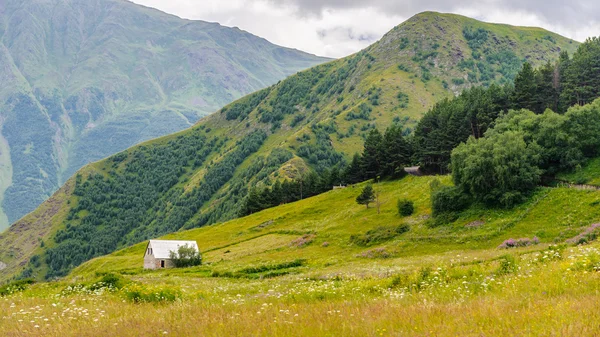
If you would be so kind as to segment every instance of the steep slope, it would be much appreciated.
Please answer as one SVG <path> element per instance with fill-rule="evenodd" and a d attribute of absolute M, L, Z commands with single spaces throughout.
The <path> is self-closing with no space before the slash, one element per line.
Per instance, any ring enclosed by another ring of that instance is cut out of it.
<path fill-rule="evenodd" d="M 215 23 L 185 20 L 122 0 L 7 0 L 0 3 L 0 76 L 3 85 L 0 89 L 1 128 L 0 145 L 0 198 L 3 210 L 0 214 L 0 230 L 34 209 L 64 183 L 76 170 L 89 163 L 123 150 L 139 142 L 178 131 L 193 125 L 201 117 L 244 95 L 272 84 L 298 71 L 323 62 L 327 59 L 274 45 L 265 40 L 235 28 L 227 28 Z"/>
<path fill-rule="evenodd" d="M 311 168 L 323 174 L 329 168 L 343 164 L 348 156 L 361 149 L 364 135 L 372 128 L 382 129 L 393 123 L 403 124 L 407 133 L 424 112 L 437 101 L 467 87 L 488 81 L 501 82 L 510 80 L 526 58 L 536 65 L 556 58 L 561 50 L 573 51 L 577 43 L 541 29 L 488 24 L 456 15 L 423 13 L 398 26 L 375 44 L 358 54 L 301 72 L 271 87 L 252 94 L 207 117 L 189 130 L 140 145 L 105 160 L 88 166 L 69 182 L 55 208 L 43 205 L 0 236 L 0 260 L 8 265 L 7 277 L 24 269 L 32 254 L 41 254 L 25 273 L 51 277 L 64 275 L 72 268 L 89 259 L 144 240 L 182 229 L 203 226 L 236 217 L 249 186 L 269 184 L 278 179 L 296 178 Z M 26 246 L 11 245 L 11 237 L 22 235 L 32 238 Z M 49 210 L 42 219 L 42 209 Z"/>

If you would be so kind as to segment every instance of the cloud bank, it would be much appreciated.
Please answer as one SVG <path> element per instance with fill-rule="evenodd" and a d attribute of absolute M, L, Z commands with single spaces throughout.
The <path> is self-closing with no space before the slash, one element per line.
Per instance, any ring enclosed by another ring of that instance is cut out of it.
<path fill-rule="evenodd" d="M 388 31 L 412 16 L 423 11 L 433 11 L 457 13 L 485 21 L 524 26 L 539 26 L 582 42 L 588 37 L 600 35 L 600 2 L 593 0 L 575 0 L 571 1 L 553 0 L 379 0 L 366 1 L 362 0 L 170 0 L 133 0 L 133 2 L 158 9 L 183 18 L 216 22 L 226 26 L 234 26 L 267 39 L 275 44 L 298 49 L 322 56 L 341 57 L 354 53 L 375 42 Z"/>

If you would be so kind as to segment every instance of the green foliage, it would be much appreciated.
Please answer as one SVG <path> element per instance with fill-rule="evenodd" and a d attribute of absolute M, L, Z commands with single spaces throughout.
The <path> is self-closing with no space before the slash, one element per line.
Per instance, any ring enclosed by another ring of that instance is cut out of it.
<path fill-rule="evenodd" d="M 181 296 L 180 292 L 172 289 L 167 288 L 163 289 L 146 289 L 142 287 L 137 287 L 130 290 L 125 291 L 125 296 L 127 300 L 133 303 L 154 303 L 163 304 L 167 303 L 174 302 L 180 298 Z"/>
<path fill-rule="evenodd" d="M 398 214 L 403 217 L 412 215 L 414 212 L 414 205 L 413 201 L 406 199 L 399 199 L 397 202 Z"/>
<path fill-rule="evenodd" d="M 471 199 L 458 188 L 454 186 L 444 186 L 438 183 L 440 181 L 434 181 L 431 185 L 431 196 L 432 216 L 437 217 L 463 211 L 471 204 Z"/>
<path fill-rule="evenodd" d="M 313 171 L 296 180 L 290 181 L 285 179 L 283 182 L 277 181 L 270 187 L 266 187 L 262 189 L 252 188 L 247 196 L 241 209 L 239 215 L 244 216 L 252 214 L 279 205 L 297 201 L 323 193 L 332 189 L 332 186 L 336 186 L 343 183 L 339 168 L 335 167 L 331 170 L 326 170 L 320 174 Z"/>
<path fill-rule="evenodd" d="M 238 278 L 261 279 L 272 278 L 289 274 L 290 273 L 289 269 L 301 267 L 306 264 L 306 260 L 302 259 L 297 259 L 292 261 L 276 264 L 257 266 L 259 267 L 248 267 L 234 272 L 228 271 L 213 271 L 210 277 Z"/>
<path fill-rule="evenodd" d="M 272 88 L 266 88 L 243 98 L 222 109 L 221 112 L 226 114 L 226 120 L 233 120 L 237 119 L 244 120 L 269 94 Z"/>
<path fill-rule="evenodd" d="M 8 219 L 1 217 L 0 231 L 33 210 L 56 191 L 67 179 L 82 167 L 147 140 L 183 130 L 237 98 L 263 88 L 298 71 L 329 60 L 294 50 L 276 46 L 259 37 L 228 27 L 199 23 L 192 29 L 184 29 L 190 22 L 159 12 L 148 13 L 146 8 L 128 3 L 94 5 L 36 2 L 19 21 L 23 25 L 10 25 L 2 32 L 7 34 L 4 43 L 15 47 L 6 50 L 4 89 L 0 106 L 3 113 L 3 153 L 10 154 L 9 166 L 12 177 L 1 179 L 2 208 Z M 7 8 L 0 13 L 0 22 L 7 22 L 22 10 L 7 3 Z M 240 104 L 228 111 L 227 118 L 242 117 L 251 110 Z M 61 17 L 61 24 L 55 24 L 48 12 Z M 90 22 L 95 26 L 108 25 L 103 29 L 91 29 Z M 261 99 L 251 95 L 251 106 Z M 114 53 L 93 52 L 100 50 L 119 50 Z M 68 23 L 74 12 L 79 18 Z M 71 85 L 65 85 L 65 76 L 69 76 Z"/>
<path fill-rule="evenodd" d="M 130 158 L 120 173 L 115 172 L 106 178 L 100 175 L 89 176 L 84 183 L 79 177 L 74 193 L 79 197 L 78 206 L 71 208 L 70 217 L 73 222 L 67 223 L 66 228 L 58 231 L 54 238 L 56 245 L 47 251 L 45 258 L 49 268 L 47 278 L 65 275 L 70 269 L 91 258 L 109 253 L 120 247 L 138 242 L 183 228 L 205 202 L 209 200 L 222 186 L 232 178 L 235 168 L 251 154 L 258 150 L 266 136 L 263 132 L 256 132 L 249 135 L 220 161 L 208 169 L 200 185 L 187 193 L 178 185 L 180 179 L 189 175 L 187 168 L 199 167 L 211 151 L 219 150 L 223 143 L 215 138 L 209 141 L 198 130 L 164 144 L 148 147 L 139 147 L 129 154 Z M 203 225 L 211 219 L 205 215 L 191 226 Z M 86 215 L 79 219 L 77 215 L 84 211 Z"/>
<path fill-rule="evenodd" d="M 591 102 L 600 96 L 600 74 L 597 69 L 600 69 L 600 38 L 594 37 L 586 40 L 577 50 L 570 61 L 566 56 L 561 57 L 559 65 L 561 72 L 561 83 L 562 91 L 560 95 L 561 105 L 564 109 L 574 104 L 583 105 Z"/>
<path fill-rule="evenodd" d="M 452 153 L 452 175 L 454 183 L 457 187 L 473 196 L 477 200 L 493 206 L 511 207 L 523 201 L 526 196 L 530 194 L 540 181 L 541 171 L 538 166 L 540 162 L 540 148 L 535 143 L 527 144 L 522 133 L 511 131 L 479 139 L 470 138 L 466 144 L 459 145 Z"/>
<path fill-rule="evenodd" d="M 376 129 L 370 130 L 370 133 L 365 141 L 363 155 L 362 153 L 361 168 L 364 176 L 368 179 L 376 179 L 380 174 L 383 155 L 382 150 L 383 150 L 382 145 L 383 139 L 381 133 Z"/>
<path fill-rule="evenodd" d="M 346 115 L 345 120 L 349 121 L 354 120 L 364 120 L 368 121 L 371 119 L 370 115 L 372 111 L 372 107 L 365 103 L 361 103 L 359 106 L 351 111 Z"/>
<path fill-rule="evenodd" d="M 510 255 L 504 255 L 499 258 L 499 262 L 500 264 L 496 272 L 497 275 L 506 275 L 515 273 L 518 269 L 518 265 L 514 256 Z"/>
<path fill-rule="evenodd" d="M 99 281 L 89 286 L 89 290 L 94 291 L 100 289 L 105 288 L 113 290 L 118 290 L 122 288 L 126 285 L 127 281 L 121 276 L 111 273 L 109 273 L 102 276 Z"/>
<path fill-rule="evenodd" d="M 472 27 L 464 27 L 463 31 L 463 35 L 467 41 L 469 47 L 473 49 L 477 49 L 484 45 L 488 38 L 490 32 L 482 28 L 475 29 Z"/>
<path fill-rule="evenodd" d="M 375 196 L 372 185 L 368 184 L 363 189 L 360 195 L 356 198 L 356 202 L 359 204 L 364 205 L 368 208 L 370 203 L 374 202 Z"/>
<path fill-rule="evenodd" d="M 202 264 L 202 257 L 199 251 L 193 247 L 186 244 L 179 247 L 177 252 L 171 251 L 169 253 L 170 258 L 174 264 L 176 268 L 185 268 L 189 267 L 198 266 Z"/>
<path fill-rule="evenodd" d="M 311 128 L 316 137 L 316 143 L 306 143 L 300 146 L 297 151 L 297 155 L 305 159 L 319 172 L 337 165 L 345 165 L 344 156 L 333 148 L 329 132 L 333 133 L 335 130 L 325 125 L 317 124 Z"/>
<path fill-rule="evenodd" d="M 482 137 L 487 130 L 494 125 L 496 118 L 503 112 L 508 111 L 509 103 L 510 87 L 501 87 L 493 85 L 488 88 L 473 88 L 465 91 L 455 99 L 442 101 L 438 103 L 429 111 L 425 115 L 416 127 L 413 140 L 413 149 L 418 162 L 428 170 L 443 173 L 447 172 L 450 161 L 450 155 L 452 150 L 471 136 L 478 138 Z"/>
<path fill-rule="evenodd" d="M 0 287 L 0 297 L 2 297 L 14 294 L 26 290 L 28 286 L 33 284 L 36 282 L 32 279 L 23 279 L 21 280 L 14 281 L 12 282 L 7 284 Z"/>
<path fill-rule="evenodd" d="M 352 235 L 350 238 L 350 242 L 359 246 L 368 246 L 391 240 L 392 239 L 410 230 L 410 226 L 406 224 L 402 224 L 398 226 L 386 226 L 378 227 L 365 233 L 361 235 Z"/>

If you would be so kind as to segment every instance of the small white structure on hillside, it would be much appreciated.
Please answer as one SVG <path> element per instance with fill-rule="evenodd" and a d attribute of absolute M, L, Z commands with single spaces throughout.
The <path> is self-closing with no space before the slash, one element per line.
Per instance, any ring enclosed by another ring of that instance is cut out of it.
<path fill-rule="evenodd" d="M 193 248 L 198 252 L 199 252 L 198 246 L 196 241 L 186 241 L 164 240 L 150 240 L 147 246 L 144 257 L 144 269 L 154 269 L 173 268 L 174 264 L 171 258 L 171 252 L 178 253 L 180 246 L 187 246 Z"/>

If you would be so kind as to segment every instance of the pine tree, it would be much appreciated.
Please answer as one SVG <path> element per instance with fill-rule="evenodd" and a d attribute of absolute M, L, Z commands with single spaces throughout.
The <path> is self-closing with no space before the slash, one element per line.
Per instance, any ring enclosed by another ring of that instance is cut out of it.
<path fill-rule="evenodd" d="M 382 158 L 382 174 L 383 176 L 396 178 L 402 175 L 404 166 L 410 163 L 411 152 L 409 144 L 403 136 L 403 131 L 401 125 L 393 125 L 387 129 L 384 135 L 381 148 Z"/>
<path fill-rule="evenodd" d="M 513 107 L 516 109 L 526 109 L 534 111 L 536 106 L 536 91 L 537 91 L 535 79 L 535 72 L 531 64 L 525 61 L 521 70 L 514 79 L 514 92 L 512 98 Z"/>
<path fill-rule="evenodd" d="M 373 202 L 375 198 L 375 195 L 372 187 L 369 183 L 369 185 L 365 186 L 362 191 L 360 195 L 356 198 L 357 203 L 362 205 L 366 205 L 367 208 L 369 208 L 369 204 Z"/>
<path fill-rule="evenodd" d="M 369 134 L 366 140 L 365 139 L 364 149 L 362 157 L 361 167 L 366 179 L 376 179 L 381 173 L 381 160 L 382 135 L 377 129 L 373 129 Z"/>
<path fill-rule="evenodd" d="M 353 157 L 352 161 L 349 166 L 345 170 L 343 175 L 346 183 L 351 184 L 358 183 L 364 181 L 364 175 L 362 171 L 362 165 L 361 163 L 362 159 L 360 154 L 356 153 Z"/>

